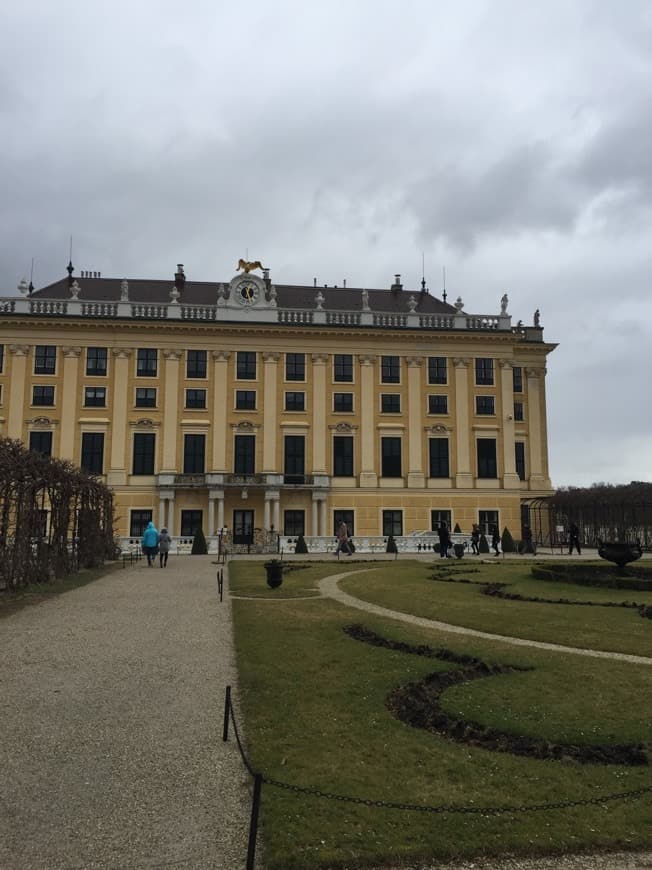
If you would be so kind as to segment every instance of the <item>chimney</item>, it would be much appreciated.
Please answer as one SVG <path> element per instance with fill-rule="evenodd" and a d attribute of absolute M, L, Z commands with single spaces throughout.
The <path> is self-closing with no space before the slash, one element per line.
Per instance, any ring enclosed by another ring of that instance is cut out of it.
<path fill-rule="evenodd" d="M 184 289 L 185 283 L 185 277 L 184 268 L 183 264 L 177 264 L 177 271 L 175 274 L 175 285 L 176 289 L 180 292 Z"/>
<path fill-rule="evenodd" d="M 346 289 L 346 279 L 343 279 L 343 288 Z"/>
<path fill-rule="evenodd" d="M 402 275 L 399 274 L 395 274 L 395 282 L 391 286 L 391 291 L 400 291 L 404 288 L 400 280 Z"/>

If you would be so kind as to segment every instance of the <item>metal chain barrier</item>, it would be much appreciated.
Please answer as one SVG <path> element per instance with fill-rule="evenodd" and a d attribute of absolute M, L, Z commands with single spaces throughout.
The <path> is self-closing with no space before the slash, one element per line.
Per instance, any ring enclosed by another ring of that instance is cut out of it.
<path fill-rule="evenodd" d="M 242 745 L 238 731 L 231 699 L 231 686 L 226 687 L 223 740 L 228 741 L 228 723 L 232 723 L 238 748 L 243 762 L 248 772 L 254 779 L 254 790 L 251 815 L 247 864 L 247 870 L 253 870 L 254 866 L 255 847 L 262 783 L 294 793 L 363 806 L 443 815 L 450 814 L 464 814 L 486 816 L 534 812 L 588 806 L 599 806 L 613 801 L 639 798 L 652 792 L 652 785 L 644 786 L 636 789 L 588 798 L 522 805 L 482 806 L 426 805 L 350 796 L 324 791 L 315 787 L 294 785 L 268 777 L 253 770 Z"/>

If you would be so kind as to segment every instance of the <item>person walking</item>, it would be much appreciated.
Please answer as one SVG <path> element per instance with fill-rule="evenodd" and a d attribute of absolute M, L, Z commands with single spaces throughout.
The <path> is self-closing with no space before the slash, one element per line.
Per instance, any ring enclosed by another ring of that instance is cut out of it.
<path fill-rule="evenodd" d="M 338 529 L 337 536 L 338 541 L 336 550 L 334 555 L 338 556 L 340 552 L 346 552 L 348 556 L 352 555 L 352 550 L 349 541 L 349 535 L 346 523 L 342 521 Z"/>
<path fill-rule="evenodd" d="M 579 528 L 573 521 L 569 527 L 569 555 L 573 554 L 573 548 L 576 547 L 578 555 L 581 555 L 581 550 L 579 536 Z"/>
<path fill-rule="evenodd" d="M 160 567 L 162 568 L 167 566 L 169 552 L 172 540 L 167 529 L 162 527 L 158 535 L 158 546 L 160 563 Z"/>
<path fill-rule="evenodd" d="M 158 531 L 151 520 L 148 524 L 142 537 L 142 549 L 147 557 L 148 563 L 148 567 L 153 567 L 158 546 Z"/>
<path fill-rule="evenodd" d="M 536 555 L 535 547 L 533 541 L 532 531 L 528 525 L 524 525 L 522 529 L 522 554 L 529 553 Z"/>
<path fill-rule="evenodd" d="M 499 546 L 501 539 L 497 526 L 494 526 L 492 533 L 492 543 L 491 545 L 495 552 L 495 556 L 500 556 L 499 550 Z"/>
<path fill-rule="evenodd" d="M 448 551 L 451 545 L 450 535 L 448 529 L 447 523 L 443 520 L 439 526 L 437 531 L 439 539 L 439 548 L 440 558 L 445 558 L 449 557 Z"/>
<path fill-rule="evenodd" d="M 472 527 L 471 540 L 472 554 L 479 555 L 479 550 L 480 532 L 478 524 L 474 523 Z"/>

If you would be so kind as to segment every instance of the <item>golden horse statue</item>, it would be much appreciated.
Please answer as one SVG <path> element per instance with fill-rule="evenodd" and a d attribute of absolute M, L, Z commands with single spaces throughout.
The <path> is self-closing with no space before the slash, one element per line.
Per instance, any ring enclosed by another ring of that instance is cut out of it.
<path fill-rule="evenodd" d="M 260 261 L 256 261 L 250 262 L 245 260 L 241 258 L 238 263 L 237 270 L 243 269 L 245 273 L 249 274 L 248 273 L 255 269 L 259 269 L 264 271 L 265 268 Z"/>

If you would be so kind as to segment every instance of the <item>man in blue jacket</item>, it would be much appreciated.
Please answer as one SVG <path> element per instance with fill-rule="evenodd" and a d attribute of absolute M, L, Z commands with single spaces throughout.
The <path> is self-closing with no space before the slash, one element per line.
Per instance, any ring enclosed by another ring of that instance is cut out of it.
<path fill-rule="evenodd" d="M 142 538 L 142 549 L 147 557 L 149 567 L 152 567 L 155 563 L 155 558 L 158 547 L 158 531 L 151 520 L 150 520 Z"/>

